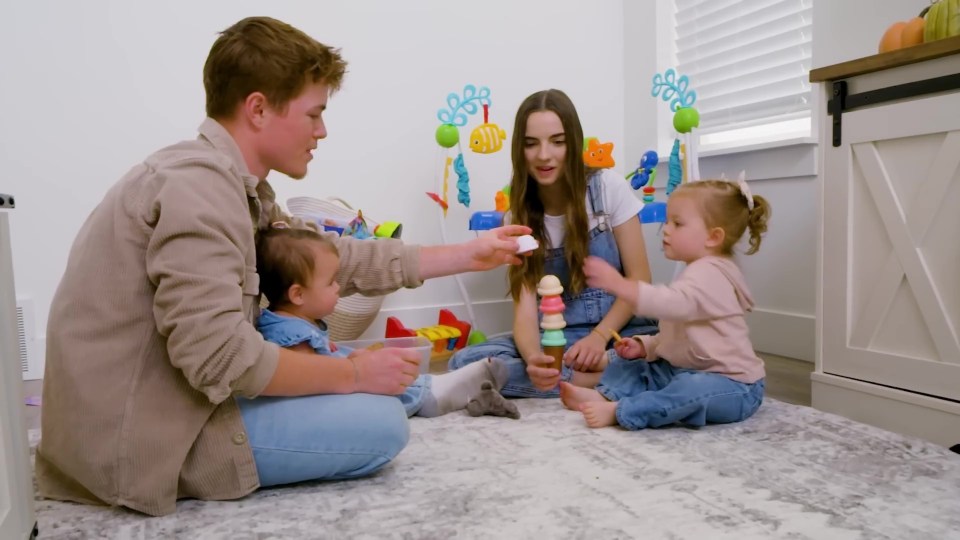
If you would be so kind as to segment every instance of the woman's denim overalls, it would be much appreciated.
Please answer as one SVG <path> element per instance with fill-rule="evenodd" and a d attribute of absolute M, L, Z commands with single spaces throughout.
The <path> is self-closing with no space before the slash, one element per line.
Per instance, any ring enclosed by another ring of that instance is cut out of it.
<path fill-rule="evenodd" d="M 564 331 L 568 349 L 592 330 L 610 310 L 615 300 L 614 296 L 600 289 L 586 288 L 574 297 L 569 293 L 570 273 L 564 255 L 564 247 L 548 249 L 545 255 L 545 273 L 557 276 L 565 290 L 562 297 L 565 304 L 564 318 L 567 324 Z M 454 370 L 489 356 L 499 358 L 509 367 L 510 377 L 500 393 L 509 397 L 558 397 L 558 390 L 540 391 L 535 388 L 526 373 L 526 365 L 520 356 L 512 336 L 505 336 L 462 349 L 453 355 L 449 362 L 449 369 Z M 600 223 L 589 232 L 589 254 L 602 258 L 623 274 L 623 270 L 619 250 L 603 202 L 603 187 L 600 174 L 595 172 L 588 180 L 588 192 L 592 213 Z M 633 317 L 622 329 L 617 329 L 622 336 L 658 333 L 656 322 L 650 319 Z M 574 370 L 565 365 L 562 371 L 562 380 L 569 380 Z"/>

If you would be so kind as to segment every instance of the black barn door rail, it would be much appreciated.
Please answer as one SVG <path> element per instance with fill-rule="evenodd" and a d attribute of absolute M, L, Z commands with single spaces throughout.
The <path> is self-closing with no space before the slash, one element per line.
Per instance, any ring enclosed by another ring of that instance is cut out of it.
<path fill-rule="evenodd" d="M 847 94 L 847 81 L 841 80 L 832 82 L 832 94 L 827 106 L 828 114 L 833 116 L 832 122 L 833 130 L 832 143 L 833 147 L 841 146 L 842 113 L 848 111 L 871 105 L 924 95 L 960 89 L 960 73 L 949 75 L 902 84 L 855 94 Z"/>

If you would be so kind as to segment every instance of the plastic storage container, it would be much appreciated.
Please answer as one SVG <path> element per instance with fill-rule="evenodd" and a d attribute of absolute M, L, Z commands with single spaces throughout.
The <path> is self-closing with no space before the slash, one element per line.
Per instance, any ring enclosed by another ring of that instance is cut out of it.
<path fill-rule="evenodd" d="M 354 349 L 363 349 L 381 345 L 384 347 L 407 348 L 418 350 L 421 356 L 420 363 L 420 373 L 425 374 L 429 373 L 432 342 L 421 336 L 413 337 L 385 338 L 378 339 L 343 341 L 339 341 L 335 342 L 338 347 Z"/>

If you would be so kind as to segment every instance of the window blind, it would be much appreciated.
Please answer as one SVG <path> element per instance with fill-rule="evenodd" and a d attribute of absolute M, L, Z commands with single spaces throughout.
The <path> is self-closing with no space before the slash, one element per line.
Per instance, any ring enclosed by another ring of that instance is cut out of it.
<path fill-rule="evenodd" d="M 690 87 L 698 93 L 694 107 L 700 112 L 700 133 L 704 134 L 804 117 L 809 118 L 811 107 L 811 86 L 808 80 L 811 58 L 812 0 L 675 0 L 675 17 L 677 72 L 690 78 Z"/>

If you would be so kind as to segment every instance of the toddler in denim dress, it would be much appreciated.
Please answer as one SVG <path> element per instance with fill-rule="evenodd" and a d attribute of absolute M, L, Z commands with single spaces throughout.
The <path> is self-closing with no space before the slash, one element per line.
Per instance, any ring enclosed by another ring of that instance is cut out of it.
<path fill-rule="evenodd" d="M 257 246 L 258 272 L 261 278 L 261 290 L 269 301 L 269 307 L 261 311 L 257 327 L 265 339 L 285 348 L 350 360 L 352 350 L 332 343 L 322 318 L 332 313 L 339 298 L 339 285 L 336 278 L 339 261 L 337 246 L 313 230 L 290 228 L 278 224 L 261 234 Z M 507 378 L 506 367 L 496 360 L 488 360 L 467 371 L 437 375 L 420 375 L 398 396 L 410 416 L 434 417 L 465 408 L 472 400 L 471 413 L 489 414 L 502 415 L 513 408 L 504 406 L 505 401 L 499 392 Z M 253 406 L 255 400 L 240 400 L 241 413 Z"/>

